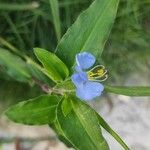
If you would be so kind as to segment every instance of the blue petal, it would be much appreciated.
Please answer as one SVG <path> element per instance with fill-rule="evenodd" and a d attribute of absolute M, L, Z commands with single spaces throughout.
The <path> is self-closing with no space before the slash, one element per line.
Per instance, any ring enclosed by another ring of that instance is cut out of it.
<path fill-rule="evenodd" d="M 84 72 L 79 72 L 81 73 L 76 73 L 71 76 L 71 79 L 72 81 L 75 85 L 77 87 L 81 86 L 82 84 L 88 81 L 88 78 L 86 73 Z"/>
<path fill-rule="evenodd" d="M 83 72 L 81 67 L 77 65 L 76 64 L 75 69 L 77 72 Z"/>
<path fill-rule="evenodd" d="M 95 98 L 96 97 L 100 96 L 103 90 L 104 90 L 104 86 L 100 83 L 96 82 L 91 82 L 90 81 L 86 82 L 87 83 L 80 85 L 82 86 L 77 87 L 76 96 L 83 100 L 88 101 L 89 101 Z"/>
<path fill-rule="evenodd" d="M 81 69 L 87 69 L 94 65 L 95 61 L 95 57 L 91 54 L 87 52 L 82 52 L 84 53 L 80 53 L 76 55 L 76 61 L 77 65 L 81 67 Z"/>

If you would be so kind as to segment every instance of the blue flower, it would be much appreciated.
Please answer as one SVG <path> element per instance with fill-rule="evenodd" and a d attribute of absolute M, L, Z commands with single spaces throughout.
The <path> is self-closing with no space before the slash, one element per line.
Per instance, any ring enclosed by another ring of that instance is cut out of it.
<path fill-rule="evenodd" d="M 87 52 L 83 52 L 76 55 L 76 64 L 75 69 L 76 71 L 71 77 L 72 82 L 75 84 L 76 88 L 76 96 L 81 99 L 87 101 L 94 99 L 96 97 L 100 96 L 103 90 L 104 90 L 104 86 L 101 83 L 94 81 L 91 80 L 86 70 L 90 68 L 94 65 L 95 61 L 95 57 L 91 54 Z"/>

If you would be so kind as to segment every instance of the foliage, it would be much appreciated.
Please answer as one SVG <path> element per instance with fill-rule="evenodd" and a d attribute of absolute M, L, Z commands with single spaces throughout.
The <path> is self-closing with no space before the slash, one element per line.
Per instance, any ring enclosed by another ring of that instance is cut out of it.
<path fill-rule="evenodd" d="M 26 83 L 22 83 L 14 81 L 10 81 L 13 79 L 9 78 L 9 79 L 7 78 L 8 81 L 4 80 L 1 79 L 0 82 L 1 83 L 0 90 L 0 114 L 9 107 L 14 104 L 23 100 L 29 99 L 29 98 L 37 96 L 38 94 L 42 94 L 43 93 L 37 86 L 33 86 L 29 85 Z"/>
<path fill-rule="evenodd" d="M 43 95 L 36 98 L 31 99 L 27 101 L 21 102 L 18 104 L 9 108 L 6 113 L 6 115 L 10 118 L 15 122 L 31 125 L 35 125 L 48 124 L 54 121 L 55 119 L 55 111 L 57 107 L 59 100 L 60 99 L 56 96 L 51 96 Z M 30 117 L 27 117 L 28 116 Z"/>
<path fill-rule="evenodd" d="M 36 55 L 39 60 L 42 64 L 45 69 L 43 69 L 43 73 L 44 73 L 49 77 L 55 82 L 59 82 L 64 80 L 68 77 L 69 73 L 68 69 L 64 63 L 54 54 L 47 51 L 43 49 L 38 48 L 34 48 L 35 55 Z"/>
<path fill-rule="evenodd" d="M 89 105 L 75 96 L 75 88 L 72 84 L 69 77 L 72 73 L 75 62 L 75 58 L 76 54 L 82 51 L 87 51 L 93 54 L 99 62 L 104 62 L 107 66 L 111 65 L 112 69 L 110 69 L 112 76 L 118 71 L 120 71 L 118 65 L 119 64 L 127 61 L 125 56 L 129 53 L 130 49 L 139 49 L 144 48 L 146 52 L 148 48 L 148 42 L 147 29 L 143 31 L 144 22 L 147 18 L 139 17 L 141 9 L 148 10 L 147 6 L 148 0 L 138 1 L 135 4 L 133 0 L 125 1 L 120 2 L 118 14 L 116 15 L 119 2 L 119 0 L 95 0 L 92 4 L 91 1 L 76 1 L 62 0 L 60 1 L 42 0 L 37 3 L 31 3 L 29 0 L 21 4 L 14 3 L 10 5 L 8 0 L 4 2 L 0 2 L 0 8 L 2 21 L 7 23 L 1 25 L 0 33 L 2 33 L 0 39 L 0 64 L 1 79 L 8 83 L 13 79 L 23 83 L 32 85 L 36 84 L 47 94 L 42 96 L 35 90 L 35 94 L 37 97 L 19 103 L 9 108 L 5 113 L 8 117 L 10 119 L 16 122 L 31 125 L 47 124 L 54 129 L 59 136 L 63 138 L 64 143 L 68 144 L 77 149 L 85 149 L 90 150 L 101 149 L 108 150 L 109 148 L 107 143 L 102 134 L 101 126 L 107 131 L 122 145 L 125 150 L 129 150 L 128 146 L 121 139 L 104 120 L 101 116 L 96 113 Z M 133 96 L 150 96 L 150 87 L 126 87 L 114 86 L 108 85 L 113 81 L 108 81 L 105 87 L 105 92 Z M 67 27 L 70 26 L 78 14 L 73 12 L 77 12 L 83 8 L 87 8 L 85 11 L 81 13 L 77 19 L 60 40 L 61 34 L 65 32 Z M 43 48 L 35 48 L 34 53 L 40 62 L 39 64 L 33 55 L 32 48 L 37 46 Z M 109 37 L 111 27 L 115 19 L 116 16 L 116 22 Z M 135 53 L 135 50 L 132 50 L 131 56 L 139 55 L 141 53 Z M 66 12 L 65 16 L 61 15 L 59 16 L 59 12 Z M 144 40 L 140 36 L 145 33 Z M 10 76 L 7 78 L 4 73 L 6 73 Z M 114 61 L 114 58 L 119 59 L 119 61 Z M 91 5 L 88 9 L 87 7 L 90 3 Z M 62 26 L 59 24 L 61 19 Z M 19 13 L 15 13 L 14 11 L 19 11 Z M 4 34 L 2 30 L 6 29 Z M 44 49 L 52 50 L 50 52 Z M 124 66 L 122 73 L 126 68 Z M 34 88 L 31 88 L 34 94 Z M 81 7 L 77 7 L 80 3 Z M 73 18 L 71 15 L 74 13 Z M 56 35 L 56 38 L 52 38 Z"/>

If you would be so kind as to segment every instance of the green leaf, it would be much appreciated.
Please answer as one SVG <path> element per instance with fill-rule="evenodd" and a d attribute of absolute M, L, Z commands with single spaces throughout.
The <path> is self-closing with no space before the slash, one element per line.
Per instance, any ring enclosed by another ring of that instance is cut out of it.
<path fill-rule="evenodd" d="M 43 82 L 44 83 L 48 84 L 49 82 L 51 84 L 52 81 L 48 78 L 48 75 L 47 77 L 43 71 L 43 68 L 37 63 L 35 61 L 28 57 L 26 57 L 26 61 L 28 69 L 30 72 L 30 73 L 34 79 L 38 79 L 38 80 Z"/>
<path fill-rule="evenodd" d="M 35 86 L 34 87 L 30 87 L 29 84 L 25 83 L 18 82 L 9 80 L 10 81 L 4 81 L 6 80 L 2 79 L 0 81 L 0 114 L 10 106 L 13 105 L 23 99 L 28 99 L 32 97 L 34 97 L 40 94 L 42 94 L 42 90 L 41 92 L 40 89 Z"/>
<path fill-rule="evenodd" d="M 113 86 L 105 85 L 105 90 L 108 92 L 122 95 L 131 96 L 150 96 L 150 87 L 146 87 L 138 86 L 133 87 L 123 86 L 125 87 L 121 86 Z"/>
<path fill-rule="evenodd" d="M 10 52 L 4 49 L 0 48 L 0 65 L 4 66 L 6 71 L 8 75 L 14 78 L 15 80 L 23 82 L 28 82 L 31 77 L 29 71 L 25 62 L 26 61 L 24 61 L 19 57 L 15 55 L 14 55 Z"/>
<path fill-rule="evenodd" d="M 67 99 L 69 98 L 64 98 L 64 99 L 61 106 L 62 107 L 62 111 L 64 115 L 65 116 L 67 116 L 71 111 L 73 109 L 69 106 L 71 106 L 71 101 Z"/>
<path fill-rule="evenodd" d="M 51 128 L 56 132 L 57 136 L 61 142 L 62 141 L 65 145 L 66 144 L 67 147 L 73 147 L 71 143 L 67 140 L 66 139 L 64 134 L 57 120 L 55 120 L 55 122 L 51 124 L 49 124 L 50 128 Z"/>
<path fill-rule="evenodd" d="M 9 119 L 10 119 L 15 122 L 30 125 L 37 125 L 48 124 L 54 121 L 56 116 L 56 108 L 58 104 L 59 100 L 60 99 L 56 96 L 43 95 L 36 98 L 30 99 L 31 100 L 21 102 L 9 108 L 5 113 Z"/>
<path fill-rule="evenodd" d="M 101 116 L 97 113 L 97 114 L 99 121 L 100 125 L 109 133 L 119 142 L 117 143 L 121 143 L 119 144 L 123 146 L 122 147 L 126 150 L 131 150 L 129 148 L 119 136 L 116 132 L 115 134 L 115 130 L 114 132 L 111 128 Z"/>
<path fill-rule="evenodd" d="M 107 150 L 109 149 L 107 144 L 105 140 L 102 135 L 98 120 L 97 116 L 94 111 L 94 110 L 90 108 L 90 107 L 79 100 L 74 96 L 70 96 L 66 99 L 71 102 L 70 103 L 71 105 L 70 106 L 71 110 L 66 116 L 62 111 L 62 105 L 63 101 L 60 102 L 57 108 L 57 122 L 59 127 L 58 128 L 63 137 L 67 140 L 73 145 L 75 149 L 82 150 L 98 150 L 102 149 L 103 150 Z"/>
<path fill-rule="evenodd" d="M 83 51 L 87 51 L 91 53 L 96 56 L 101 55 L 106 41 L 108 37 L 113 23 L 115 18 L 119 1 L 120 0 L 95 0 L 89 8 L 80 15 L 76 21 L 68 30 L 61 40 L 56 49 L 56 53 L 66 65 L 70 68 L 73 66 L 76 54 L 81 52 Z"/>
<path fill-rule="evenodd" d="M 11 3 L 0 3 L 0 10 L 9 11 L 19 11 L 32 10 L 32 12 L 34 8 L 35 10 L 38 6 L 39 8 L 39 3 L 35 2 L 20 4 L 16 3 L 12 2 L 14 3 L 9 4 Z"/>
<path fill-rule="evenodd" d="M 55 54 L 40 48 L 34 48 L 34 52 L 38 59 L 43 65 L 45 69 L 44 71 L 46 74 L 47 75 L 54 81 L 57 82 L 63 81 L 67 76 L 68 78 L 69 72 L 66 66 Z"/>
<path fill-rule="evenodd" d="M 61 36 L 61 29 L 60 22 L 59 11 L 59 7 L 58 0 L 49 0 L 49 1 L 51 8 L 53 19 L 55 30 L 58 42 L 60 40 Z"/>

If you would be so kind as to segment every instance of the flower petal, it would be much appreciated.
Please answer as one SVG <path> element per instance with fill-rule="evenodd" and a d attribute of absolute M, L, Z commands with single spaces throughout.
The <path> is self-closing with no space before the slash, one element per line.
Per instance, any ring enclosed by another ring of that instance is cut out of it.
<path fill-rule="evenodd" d="M 82 70 L 83 69 L 87 69 L 94 65 L 95 61 L 95 58 L 91 53 L 85 52 L 81 53 L 80 53 L 76 55 L 76 60 L 77 66 L 80 66 Z"/>
<path fill-rule="evenodd" d="M 100 83 L 96 82 L 91 82 L 90 81 L 86 82 L 87 83 L 80 85 L 82 86 L 77 87 L 76 96 L 83 100 L 88 101 L 89 101 L 95 98 L 96 97 L 100 96 L 103 90 L 104 90 L 104 86 Z"/>
<path fill-rule="evenodd" d="M 75 69 L 77 72 L 83 72 L 81 67 L 77 65 L 76 64 Z"/>
<path fill-rule="evenodd" d="M 71 76 L 71 79 L 72 81 L 75 85 L 77 87 L 81 86 L 84 82 L 88 81 L 88 78 L 86 73 L 84 72 L 78 72 L 80 73 L 76 73 Z"/>

